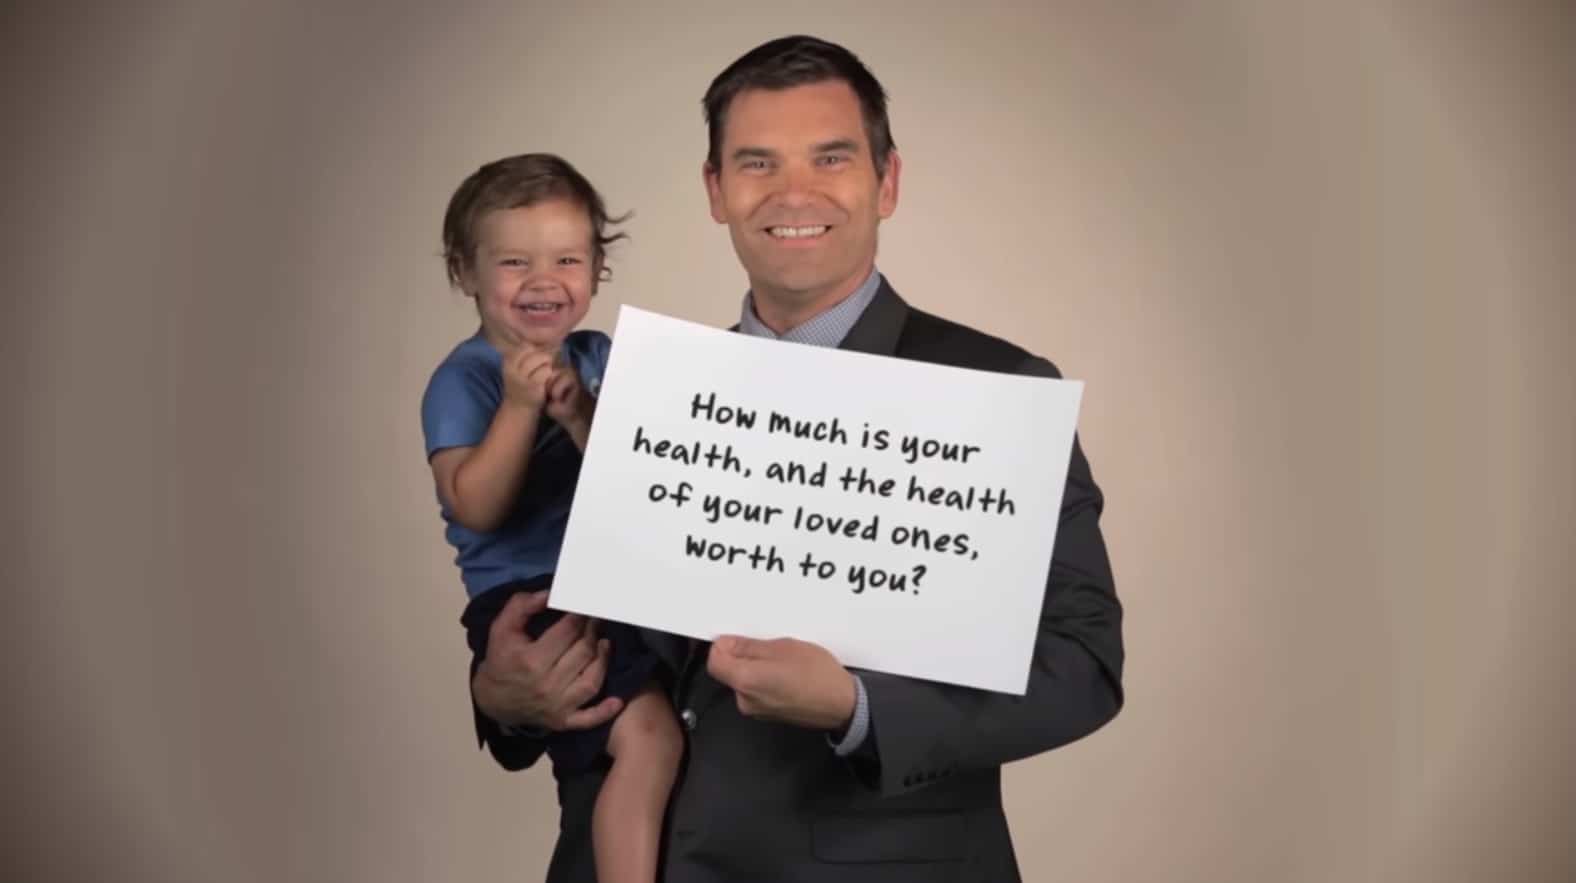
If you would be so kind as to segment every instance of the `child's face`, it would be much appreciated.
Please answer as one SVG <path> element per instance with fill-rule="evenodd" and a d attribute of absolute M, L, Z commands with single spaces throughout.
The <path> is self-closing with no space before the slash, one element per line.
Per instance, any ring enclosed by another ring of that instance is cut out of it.
<path fill-rule="evenodd" d="M 505 351 L 524 344 L 555 350 L 586 314 L 595 286 L 591 223 L 586 211 L 570 200 L 554 199 L 526 207 L 491 211 L 478 222 L 476 254 L 461 278 L 467 293 L 476 298 L 484 336 L 496 347 Z"/>

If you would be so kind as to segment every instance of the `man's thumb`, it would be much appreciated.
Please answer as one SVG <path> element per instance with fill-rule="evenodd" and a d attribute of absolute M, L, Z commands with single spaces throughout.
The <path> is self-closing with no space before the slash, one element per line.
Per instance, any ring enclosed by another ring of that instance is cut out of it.
<path fill-rule="evenodd" d="M 719 639 L 717 643 L 721 646 L 724 652 L 737 658 L 752 659 L 766 658 L 768 649 L 765 642 L 755 639 L 738 636 L 726 636 Z"/>

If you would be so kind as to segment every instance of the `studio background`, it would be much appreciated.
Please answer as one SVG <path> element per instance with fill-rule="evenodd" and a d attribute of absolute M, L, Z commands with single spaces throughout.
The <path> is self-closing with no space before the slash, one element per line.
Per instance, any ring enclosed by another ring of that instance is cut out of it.
<path fill-rule="evenodd" d="M 706 216 L 700 97 L 710 78 L 743 50 L 783 33 L 812 32 L 853 48 L 885 83 L 904 168 L 898 213 L 882 228 L 881 268 L 910 302 L 1028 346 L 1086 384 L 1081 435 L 1108 501 L 1104 524 L 1126 617 L 1128 707 L 1095 737 L 1005 769 L 1006 805 L 1026 879 L 1098 881 L 1566 881 L 1576 878 L 1571 552 L 1576 209 L 1576 14 L 1558 4 L 1221 3 L 664 5 L 275 3 L 27 4 L 0 13 L 4 30 L 6 450 L 13 477 L 5 509 L 5 880 L 396 881 L 539 879 L 557 827 L 551 773 L 506 774 L 475 749 L 466 697 L 460 589 L 421 454 L 417 401 L 432 366 L 476 324 L 472 304 L 446 288 L 437 246 L 441 211 L 454 186 L 482 161 L 528 149 L 562 152 L 632 219 L 589 323 L 609 330 L 619 301 L 719 326 L 735 321 L 745 284 L 724 230 Z"/>

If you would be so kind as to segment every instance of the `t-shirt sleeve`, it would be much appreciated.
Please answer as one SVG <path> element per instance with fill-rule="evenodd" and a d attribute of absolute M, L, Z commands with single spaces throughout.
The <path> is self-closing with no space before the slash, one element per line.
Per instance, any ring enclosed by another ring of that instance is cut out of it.
<path fill-rule="evenodd" d="M 497 379 L 490 377 L 485 365 L 475 360 L 451 360 L 444 363 L 435 371 L 423 396 L 421 412 L 426 455 L 429 459 L 435 452 L 445 448 L 477 445 L 484 439 L 499 403 L 500 392 Z"/>

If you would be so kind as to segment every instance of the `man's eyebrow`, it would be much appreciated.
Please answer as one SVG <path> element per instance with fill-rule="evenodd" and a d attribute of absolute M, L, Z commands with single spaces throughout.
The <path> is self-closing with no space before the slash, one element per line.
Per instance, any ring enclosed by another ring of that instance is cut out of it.
<path fill-rule="evenodd" d="M 771 159 L 777 156 L 776 152 L 767 148 L 752 146 L 744 146 L 733 151 L 730 158 L 734 161 L 756 158 Z"/>
<path fill-rule="evenodd" d="M 817 154 L 837 152 L 859 153 L 859 144 L 854 139 L 842 138 L 816 144 L 811 151 Z"/>

